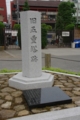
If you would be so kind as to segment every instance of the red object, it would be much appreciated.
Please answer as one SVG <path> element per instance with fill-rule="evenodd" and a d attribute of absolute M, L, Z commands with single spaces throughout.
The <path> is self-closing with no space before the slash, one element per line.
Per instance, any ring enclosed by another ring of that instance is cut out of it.
<path fill-rule="evenodd" d="M 53 13 L 57 12 L 56 13 L 58 12 L 58 7 L 60 3 L 60 1 L 59 0 L 57 1 L 40 1 L 42 0 L 38 1 L 39 0 L 35 1 L 31 0 L 32 1 L 28 0 L 28 5 L 29 3 L 30 10 L 38 11 L 42 12 L 40 11 L 44 12 L 42 11 L 47 12 L 55 12 Z M 10 3 L 11 9 L 11 18 L 12 28 L 16 22 L 17 24 L 17 19 L 14 20 L 12 16 L 13 16 L 13 15 L 17 9 L 18 8 L 13 7 L 15 4 L 16 6 L 17 0 L 14 0 L 10 2 L 11 4 Z M 51 20 L 47 19 L 48 20 L 44 19 L 44 21 L 42 18 L 41 23 L 47 23 L 50 24 L 48 23 L 53 24 L 55 23 L 55 20 Z M 21 0 L 17 1 L 19 2 L 19 10 L 23 10 L 23 7 L 25 0 Z"/>
<path fill-rule="evenodd" d="M 0 15 L 3 16 L 3 22 L 7 22 L 7 13 L 6 4 L 6 0 L 0 0 Z"/>

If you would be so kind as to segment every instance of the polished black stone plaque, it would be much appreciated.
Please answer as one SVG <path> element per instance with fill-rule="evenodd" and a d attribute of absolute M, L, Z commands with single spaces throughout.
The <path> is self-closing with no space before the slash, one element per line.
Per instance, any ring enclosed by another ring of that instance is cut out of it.
<path fill-rule="evenodd" d="M 42 107 L 48 106 L 51 105 L 55 105 L 62 104 L 71 103 L 72 101 L 72 99 L 64 92 L 59 88 L 57 87 L 51 87 L 47 88 L 35 89 L 28 90 L 24 90 L 23 93 L 23 94 L 26 100 L 29 107 L 29 108 Z"/>

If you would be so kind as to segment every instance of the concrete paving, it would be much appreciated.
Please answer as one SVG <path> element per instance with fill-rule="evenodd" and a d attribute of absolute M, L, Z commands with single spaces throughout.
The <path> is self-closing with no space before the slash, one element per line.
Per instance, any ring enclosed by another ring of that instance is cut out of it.
<path fill-rule="evenodd" d="M 78 48 L 79 49 L 65 48 L 53 48 L 51 49 L 50 48 L 42 50 L 42 64 L 43 68 L 45 65 L 45 61 L 44 63 L 45 59 L 44 58 L 47 53 L 51 54 L 51 67 L 61 68 L 61 69 L 73 71 L 79 72 L 80 70 L 80 49 Z M 21 50 L 16 49 L 14 50 L 8 50 L 1 52 L 0 53 L 0 69 L 5 69 L 3 68 L 12 69 L 22 69 L 22 63 L 21 59 L 22 61 L 21 54 Z"/>
<path fill-rule="evenodd" d="M 43 53 L 51 53 L 51 55 L 60 56 L 65 56 L 76 55 L 80 55 L 80 48 L 75 49 L 69 48 L 52 48 L 54 49 L 49 48 L 47 49 L 42 50 Z"/>
<path fill-rule="evenodd" d="M 54 111 L 48 112 L 37 114 L 27 116 L 21 117 L 10 119 L 7 120 L 80 120 L 80 107 L 75 107 L 77 108 L 63 109 L 65 110 Z"/>
<path fill-rule="evenodd" d="M 80 72 L 80 47 L 79 49 L 65 48 L 57 48 L 53 49 L 45 49 L 41 51 L 45 54 L 48 53 L 52 55 L 51 62 L 51 66 L 53 67 L 60 68 L 66 70 L 75 71 L 76 72 Z"/>

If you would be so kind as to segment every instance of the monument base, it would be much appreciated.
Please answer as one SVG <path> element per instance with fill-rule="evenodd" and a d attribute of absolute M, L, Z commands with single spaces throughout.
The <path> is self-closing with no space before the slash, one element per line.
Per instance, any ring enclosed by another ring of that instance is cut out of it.
<path fill-rule="evenodd" d="M 54 79 L 54 75 L 52 75 L 49 73 L 42 72 L 42 76 L 35 78 L 30 78 L 24 77 L 22 76 L 22 72 L 19 73 L 11 78 L 9 80 L 9 86 L 22 90 L 27 90 L 31 89 L 40 88 L 51 87 L 53 85 Z"/>
<path fill-rule="evenodd" d="M 24 89 L 23 94 L 27 102 L 28 107 L 31 108 L 35 108 L 49 106 L 58 105 L 70 103 L 72 102 L 72 99 L 63 91 L 59 88 L 57 87 L 51 87 L 47 88 L 42 88 L 29 90 L 25 90 Z"/>

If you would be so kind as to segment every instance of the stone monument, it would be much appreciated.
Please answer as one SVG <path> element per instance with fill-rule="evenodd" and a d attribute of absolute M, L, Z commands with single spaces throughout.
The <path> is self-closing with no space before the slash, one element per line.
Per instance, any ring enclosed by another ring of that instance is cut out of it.
<path fill-rule="evenodd" d="M 49 73 L 42 72 L 41 54 L 41 16 L 40 12 L 34 11 L 25 11 L 24 13 L 24 11 L 20 13 L 21 27 L 21 34 L 22 50 L 22 72 L 21 72 L 14 76 L 9 80 L 9 86 L 22 90 L 32 89 L 39 88 L 51 87 L 53 83 L 54 79 L 54 76 Z"/>

